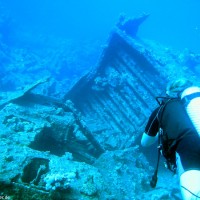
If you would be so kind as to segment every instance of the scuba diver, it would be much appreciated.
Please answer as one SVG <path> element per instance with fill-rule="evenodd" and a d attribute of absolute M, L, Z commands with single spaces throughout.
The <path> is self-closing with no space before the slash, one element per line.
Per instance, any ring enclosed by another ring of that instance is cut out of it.
<path fill-rule="evenodd" d="M 179 175 L 179 178 L 181 193 L 184 200 L 200 200 L 200 88 L 193 85 L 191 81 L 184 79 L 179 79 L 167 85 L 165 97 L 157 97 L 157 101 L 159 102 L 160 106 L 153 111 L 148 121 L 144 132 L 142 136 L 141 143 L 142 146 L 149 146 L 158 140 L 158 160 L 156 169 L 150 183 L 152 187 L 156 187 L 158 166 L 160 155 L 164 156 L 166 160 L 166 167 Z M 163 101 L 159 101 L 160 98 Z"/>

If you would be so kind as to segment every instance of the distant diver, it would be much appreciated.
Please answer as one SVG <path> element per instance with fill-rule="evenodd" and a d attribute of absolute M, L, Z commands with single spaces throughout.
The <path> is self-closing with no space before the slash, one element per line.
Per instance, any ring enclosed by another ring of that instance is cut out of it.
<path fill-rule="evenodd" d="M 200 199 L 200 87 L 194 86 L 191 81 L 184 79 L 179 79 L 169 84 L 166 89 L 166 97 L 157 97 L 160 106 L 153 111 L 150 117 L 142 137 L 141 142 L 142 146 L 148 146 L 154 143 L 158 138 L 158 159 L 156 169 L 150 183 L 151 187 L 156 187 L 158 166 L 160 155 L 164 156 L 166 160 L 166 167 L 175 173 L 178 172 L 182 196 L 184 200 L 191 200 Z M 160 98 L 163 101 L 159 101 Z"/>
<path fill-rule="evenodd" d="M 116 26 L 121 30 L 125 32 L 128 35 L 132 37 L 136 37 L 139 27 L 141 24 L 142 23 L 149 17 L 149 14 L 143 14 L 140 16 L 136 18 L 128 18 L 127 20 L 124 14 L 121 14 L 119 18 L 119 21 Z"/>

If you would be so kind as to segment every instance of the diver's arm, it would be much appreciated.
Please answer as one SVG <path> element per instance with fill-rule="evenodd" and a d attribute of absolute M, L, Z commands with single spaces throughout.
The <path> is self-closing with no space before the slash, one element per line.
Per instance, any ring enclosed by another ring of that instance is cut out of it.
<path fill-rule="evenodd" d="M 145 147 L 152 145 L 157 139 L 158 138 L 157 135 L 159 134 L 157 134 L 159 130 L 159 123 L 157 115 L 159 111 L 160 108 L 156 108 L 152 113 L 149 118 L 148 122 L 145 128 L 145 130 L 142 136 L 141 143 L 142 146 Z"/>
<path fill-rule="evenodd" d="M 156 136 L 151 136 L 144 132 L 142 136 L 141 143 L 141 144 L 143 147 L 147 147 L 153 144 L 157 141 L 158 137 L 158 133 Z"/>

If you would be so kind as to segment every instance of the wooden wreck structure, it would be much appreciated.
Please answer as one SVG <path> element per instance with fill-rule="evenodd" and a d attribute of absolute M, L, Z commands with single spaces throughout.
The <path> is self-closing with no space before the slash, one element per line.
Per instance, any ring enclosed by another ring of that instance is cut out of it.
<path fill-rule="evenodd" d="M 119 30 L 115 30 L 111 35 L 107 46 L 104 50 L 99 62 L 96 68 L 81 78 L 66 95 L 64 101 L 70 99 L 74 104 L 77 109 L 83 116 L 86 125 L 91 132 L 93 136 L 98 142 L 104 150 L 125 149 L 123 148 L 130 147 L 139 138 L 144 128 L 146 121 L 156 102 L 155 99 L 156 95 L 161 94 L 166 82 L 165 78 L 159 71 L 159 66 L 155 67 L 156 63 L 140 43 L 132 38 L 128 37 L 125 33 Z"/>

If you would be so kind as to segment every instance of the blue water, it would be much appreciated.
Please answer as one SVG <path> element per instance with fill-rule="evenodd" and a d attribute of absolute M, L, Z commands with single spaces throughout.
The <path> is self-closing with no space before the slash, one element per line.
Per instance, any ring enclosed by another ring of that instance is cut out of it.
<path fill-rule="evenodd" d="M 110 33 L 118 21 L 120 14 L 124 14 L 128 17 L 137 17 L 144 13 L 150 14 L 149 18 L 142 24 L 138 32 L 140 38 L 152 40 L 177 50 L 189 49 L 191 52 L 200 53 L 200 14 L 199 10 L 200 4 L 200 0 L 134 0 L 55 0 L 16 0 L 0 0 L 0 41 L 8 46 L 1 50 L 6 51 L 11 49 L 11 55 L 1 56 L 1 70 L 0 74 L 2 81 L 0 88 L 4 90 L 11 89 L 15 89 L 25 84 L 30 83 L 46 75 L 53 74 L 58 81 L 68 78 L 68 82 L 78 78 L 97 63 L 103 47 L 106 43 Z M 26 81 L 18 81 L 19 78 L 11 74 L 16 72 L 25 76 Z M 10 60 L 9 56 L 16 58 Z M 56 50 L 61 51 L 56 54 Z M 9 73 L 12 78 L 8 78 Z M 55 55 L 56 59 L 52 59 Z M 41 64 L 41 68 L 37 67 Z M 16 50 L 11 48 L 18 48 Z M 35 59 L 38 55 L 40 57 Z"/>
<path fill-rule="evenodd" d="M 12 0 L 3 0 L 4 6 L 10 11 L 11 15 L 18 27 L 17 28 L 22 31 L 29 31 L 36 36 L 39 34 L 50 34 L 58 36 L 58 37 L 71 38 L 78 40 L 94 39 L 102 41 L 106 40 L 110 31 L 117 21 L 120 13 L 124 13 L 128 16 L 137 16 L 144 12 L 146 13 L 150 13 L 150 17 L 142 26 L 139 33 L 140 36 L 149 39 L 165 44 L 177 49 L 189 48 L 193 52 L 200 53 L 200 11 L 199 13 L 200 4 L 199 0 L 147 0 L 66 0 L 20 0 L 16 1 Z"/>

